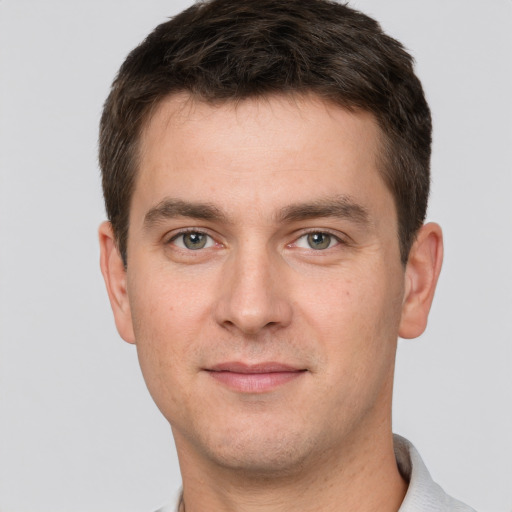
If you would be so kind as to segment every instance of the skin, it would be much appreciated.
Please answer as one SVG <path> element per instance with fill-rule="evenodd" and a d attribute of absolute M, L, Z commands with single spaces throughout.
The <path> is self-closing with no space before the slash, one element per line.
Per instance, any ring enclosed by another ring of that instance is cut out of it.
<path fill-rule="evenodd" d="M 397 511 L 407 489 L 394 460 L 391 429 L 391 399 L 397 337 L 417 337 L 425 328 L 442 258 L 442 238 L 439 226 L 427 223 L 419 232 L 406 267 L 400 261 L 395 203 L 378 170 L 379 129 L 370 113 L 350 112 L 312 97 L 269 97 L 214 106 L 177 94 L 161 103 L 142 134 L 140 167 L 130 210 L 127 269 L 122 264 L 109 223 L 100 226 L 101 264 L 119 333 L 127 341 L 135 344 L 148 389 L 173 430 L 181 468 L 187 512 L 208 510 L 229 511 L 324 510 Z M 287 366 L 274 373 L 268 362 Z M 205 248 L 186 248 L 201 239 Z"/>

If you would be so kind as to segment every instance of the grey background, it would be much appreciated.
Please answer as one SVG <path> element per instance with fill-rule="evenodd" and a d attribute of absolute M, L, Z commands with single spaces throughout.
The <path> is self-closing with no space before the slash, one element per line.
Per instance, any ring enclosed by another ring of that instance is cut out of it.
<path fill-rule="evenodd" d="M 134 348 L 122 342 L 116 333 L 98 267 L 97 226 L 104 217 L 96 155 L 97 125 L 104 97 L 123 58 L 154 26 L 190 3 L 172 0 L 67 1 L 3 0 L 0 6 L 0 512 L 151 511 L 174 497 L 180 481 L 170 430 L 149 397 L 139 372 Z M 508 0 L 477 1 L 473 0 L 354 0 L 350 4 L 376 17 L 390 34 L 401 40 L 415 57 L 434 116 L 433 191 L 429 218 L 443 224 L 446 241 L 445 264 L 427 332 L 420 340 L 399 342 L 393 428 L 415 442 L 435 479 L 449 492 L 483 512 L 512 511 L 512 210 L 510 198 L 512 187 L 512 63 L 512 2 Z"/>

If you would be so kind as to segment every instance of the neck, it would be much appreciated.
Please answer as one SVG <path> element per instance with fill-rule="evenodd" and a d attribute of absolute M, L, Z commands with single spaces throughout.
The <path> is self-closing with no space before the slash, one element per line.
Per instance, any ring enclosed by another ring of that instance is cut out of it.
<path fill-rule="evenodd" d="M 205 510 L 215 510 L 221 512 L 277 512 L 295 510 L 302 512 L 339 512 L 353 510 L 360 512 L 398 512 L 408 487 L 399 473 L 394 455 L 391 428 L 381 428 L 378 432 L 363 439 L 351 439 L 342 453 L 333 451 L 316 460 L 306 460 L 294 471 L 287 474 L 268 476 L 250 474 L 228 468 L 210 468 L 206 471 L 197 470 L 203 465 L 189 453 L 184 457 L 180 455 L 180 462 L 183 479 L 183 502 L 180 512 L 201 512 Z"/>

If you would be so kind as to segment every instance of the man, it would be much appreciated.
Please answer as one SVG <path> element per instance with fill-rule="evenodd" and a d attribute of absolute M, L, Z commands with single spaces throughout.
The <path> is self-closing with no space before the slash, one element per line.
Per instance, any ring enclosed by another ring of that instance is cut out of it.
<path fill-rule="evenodd" d="M 385 35 L 374 20 L 343 5 L 321 0 L 216 0 L 195 5 L 159 27 L 125 59 L 107 100 L 101 122 L 100 157 L 108 221 L 100 227 L 101 264 L 118 330 L 126 341 L 136 344 L 142 371 L 154 400 L 172 427 L 184 482 L 179 511 L 340 511 L 464 511 L 472 509 L 447 496 L 430 478 L 414 447 L 391 432 L 391 403 L 397 337 L 415 338 L 424 331 L 442 261 L 442 234 L 438 224 L 424 224 L 428 196 L 431 123 L 429 110 L 409 56 L 398 42 Z"/>

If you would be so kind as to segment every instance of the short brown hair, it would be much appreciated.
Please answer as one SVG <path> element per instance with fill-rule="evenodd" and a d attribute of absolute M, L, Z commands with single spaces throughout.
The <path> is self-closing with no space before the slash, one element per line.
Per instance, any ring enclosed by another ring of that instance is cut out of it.
<path fill-rule="evenodd" d="M 412 242 L 426 215 L 430 181 L 431 115 L 419 80 L 414 74 L 412 58 L 398 41 L 386 35 L 375 20 L 345 5 L 328 0 L 212 0 L 197 3 L 158 27 L 136 48 L 130 53 L 120 69 L 105 104 L 100 126 L 99 155 L 107 214 L 112 224 L 119 250 L 126 265 L 130 205 L 138 164 L 138 145 L 142 128 L 159 102 L 171 94 L 183 91 L 202 101 L 216 103 L 279 94 L 313 93 L 326 100 L 351 110 L 361 109 L 374 115 L 382 131 L 381 173 L 394 198 L 398 215 L 398 234 L 402 261 L 406 263 Z"/>

